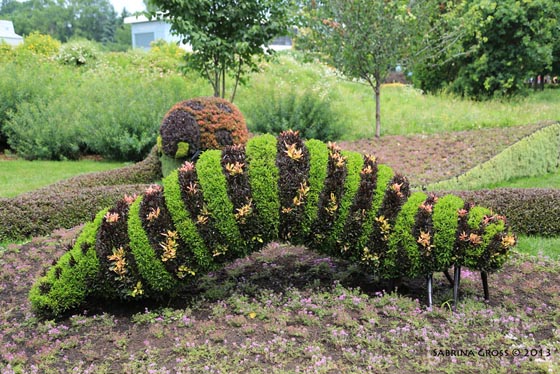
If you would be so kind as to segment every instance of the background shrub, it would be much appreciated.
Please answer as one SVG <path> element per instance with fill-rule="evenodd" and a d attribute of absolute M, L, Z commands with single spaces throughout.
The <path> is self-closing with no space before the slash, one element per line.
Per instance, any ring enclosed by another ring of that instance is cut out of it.
<path fill-rule="evenodd" d="M 339 139 L 343 132 L 340 120 L 336 112 L 332 111 L 329 99 L 325 97 L 321 97 L 308 90 L 301 94 L 291 91 L 280 93 L 276 91 L 265 94 L 262 98 L 251 103 L 249 109 L 246 114 L 250 131 L 258 133 L 271 133 L 278 134 L 283 131 L 291 129 L 300 131 L 301 136 L 308 139 L 318 139 L 324 141 Z"/>
<path fill-rule="evenodd" d="M 102 67 L 79 74 L 66 68 L 61 70 L 68 76 L 59 87 L 56 82 L 49 84 L 55 86 L 52 92 L 41 98 L 42 90 L 29 81 L 32 96 L 27 100 L 18 96 L 12 99 L 15 109 L 9 116 L 9 120 L 4 126 L 4 131 L 9 139 L 8 143 L 13 150 L 26 159 L 74 159 L 85 153 L 96 153 L 108 159 L 131 161 L 142 160 L 156 142 L 156 138 L 161 118 L 171 105 L 185 97 L 200 94 L 200 86 L 188 84 L 186 80 L 175 74 L 160 75 L 148 74 L 141 76 L 139 72 L 134 70 L 127 72 L 107 67 Z"/>
<path fill-rule="evenodd" d="M 85 153 L 97 153 L 108 159 L 132 161 L 143 159 L 155 142 L 161 118 L 174 103 L 189 97 L 206 95 L 209 91 L 205 82 L 193 73 L 187 73 L 186 77 L 178 73 L 176 67 L 180 60 L 163 52 L 153 53 L 107 53 L 102 55 L 96 64 L 87 69 L 79 69 L 74 65 L 65 65 L 26 50 L 16 48 L 0 66 L 0 148 L 11 147 L 13 151 L 29 159 L 68 159 L 76 158 Z"/>
<path fill-rule="evenodd" d="M 506 216 L 508 224 L 510 224 L 513 231 L 519 234 L 547 236 L 556 236 L 560 235 L 560 195 L 560 189 L 524 189 L 502 188 L 501 189 L 470 191 L 464 191 L 438 192 L 438 195 L 450 193 L 454 194 L 462 198 L 466 201 L 470 201 L 491 208 L 494 212 Z"/>
<path fill-rule="evenodd" d="M 61 42 L 55 39 L 49 35 L 41 34 L 38 32 L 32 32 L 24 38 L 24 43 L 15 48 L 18 50 L 26 50 L 38 55 L 49 57 L 56 55 L 61 49 Z"/>
<path fill-rule="evenodd" d="M 41 159 L 58 160 L 77 159 L 85 148 L 83 141 L 84 132 L 77 126 L 73 126 L 73 121 L 80 123 L 80 114 L 78 102 L 59 97 L 49 101 L 39 98 L 31 102 L 23 102 L 17 105 L 17 110 L 9 120 L 5 127 L 5 131 L 10 147 L 17 152 L 19 156 L 28 160 Z M 72 120 L 67 117 L 68 113 L 73 113 Z"/>
<path fill-rule="evenodd" d="M 72 80 L 73 76 L 69 70 L 56 64 L 45 62 L 43 57 L 26 51 L 22 53 L 14 53 L 9 60 L 0 64 L 0 149 L 5 149 L 8 145 L 7 140 L 8 136 L 5 127 L 8 120 L 17 113 L 18 105 L 34 102 L 37 98 L 47 103 L 51 98 L 61 94 L 64 89 Z M 56 80 L 52 78 L 56 76 Z"/>
<path fill-rule="evenodd" d="M 56 57 L 56 60 L 63 64 L 73 66 L 91 65 L 97 62 L 100 53 L 96 43 L 88 40 L 75 40 L 64 44 Z"/>

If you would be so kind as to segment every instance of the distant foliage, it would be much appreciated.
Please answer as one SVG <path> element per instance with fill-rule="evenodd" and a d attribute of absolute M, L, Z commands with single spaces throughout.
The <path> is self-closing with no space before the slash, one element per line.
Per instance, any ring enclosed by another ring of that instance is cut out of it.
<path fill-rule="evenodd" d="M 38 57 L 18 58 L 0 66 L 0 146 L 2 141 L 22 157 L 29 159 L 75 159 L 84 154 L 98 154 L 109 159 L 132 161 L 142 160 L 155 143 L 161 118 L 172 104 L 186 97 L 199 96 L 205 92 L 200 79 L 189 77 L 188 83 L 179 73 L 163 70 L 150 55 L 128 55 L 112 56 L 111 63 L 102 62 L 87 69 L 80 69 L 50 61 L 41 61 Z"/>
<path fill-rule="evenodd" d="M 17 115 L 18 109 L 28 103 L 40 100 L 46 102 L 60 93 L 60 90 L 70 83 L 72 77 L 65 71 L 56 64 L 44 61 L 43 56 L 36 55 L 26 50 L 14 50 L 14 54 L 9 56 L 9 60 L 4 62 L 0 66 L 0 148 L 4 148 L 8 147 L 8 136 L 7 123 L 9 119 Z"/>
<path fill-rule="evenodd" d="M 56 57 L 57 60 L 63 64 L 72 66 L 93 65 L 99 58 L 99 51 L 97 45 L 93 42 L 86 40 L 77 40 L 66 43 L 61 47 L 60 51 Z"/>
<path fill-rule="evenodd" d="M 150 43 L 150 53 L 160 55 L 165 55 L 177 59 L 181 59 L 185 57 L 186 51 L 179 46 L 176 42 L 167 42 L 161 38 L 157 40 Z"/>
<path fill-rule="evenodd" d="M 300 94 L 290 91 L 286 93 L 272 93 L 251 104 L 247 114 L 250 130 L 257 133 L 269 133 L 278 134 L 283 131 L 290 129 L 299 131 L 302 137 L 309 139 L 313 138 L 324 141 L 329 141 L 339 139 L 343 132 L 341 120 L 336 112 L 331 108 L 330 101 L 326 98 L 322 98 L 310 91 Z"/>
<path fill-rule="evenodd" d="M 19 49 L 27 50 L 32 52 L 36 54 L 50 57 L 57 54 L 61 48 L 61 42 L 55 39 L 49 35 L 41 34 L 37 32 L 33 32 L 24 38 L 24 43 L 17 47 Z"/>
<path fill-rule="evenodd" d="M 509 97 L 525 92 L 528 78 L 549 73 L 553 67 L 558 67 L 558 56 L 560 33 L 558 26 L 560 10 L 560 2 L 552 0 L 518 1 L 514 0 L 490 1 L 468 0 L 449 6 L 451 2 L 441 2 L 441 13 L 436 19 L 446 19 L 448 23 L 442 23 L 430 37 L 434 39 L 448 38 L 456 41 L 449 49 L 418 64 L 414 69 L 414 82 L 422 89 L 433 92 L 443 89 L 463 97 L 479 100 Z"/>

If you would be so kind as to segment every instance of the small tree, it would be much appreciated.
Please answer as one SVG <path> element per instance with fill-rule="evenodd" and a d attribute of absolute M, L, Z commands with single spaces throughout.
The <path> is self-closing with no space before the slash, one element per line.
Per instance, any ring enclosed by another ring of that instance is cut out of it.
<path fill-rule="evenodd" d="M 381 121 L 380 103 L 381 85 L 391 69 L 410 55 L 411 46 L 415 40 L 415 34 L 417 30 L 417 18 L 414 14 L 416 8 L 421 1 L 410 2 L 402 0 L 326 0 L 321 4 L 317 5 L 315 11 L 315 23 L 311 26 L 314 30 L 316 39 L 321 43 L 319 48 L 328 61 L 350 78 L 356 78 L 365 81 L 373 90 L 376 104 L 375 125 L 375 136 L 379 138 Z"/>
<path fill-rule="evenodd" d="M 274 38 L 287 33 L 289 25 L 288 10 L 291 0 L 148 0 L 148 5 L 156 7 L 160 12 L 150 12 L 149 16 L 159 16 L 169 21 L 175 33 L 182 36 L 184 41 L 192 46 L 193 52 L 188 58 L 189 65 L 200 71 L 211 82 L 215 96 L 225 98 L 226 92 L 226 73 L 234 79 L 234 86 L 229 100 L 233 102 L 238 84 L 243 82 L 248 72 L 256 71 L 258 59 L 267 58 L 274 52 L 267 47 Z"/>

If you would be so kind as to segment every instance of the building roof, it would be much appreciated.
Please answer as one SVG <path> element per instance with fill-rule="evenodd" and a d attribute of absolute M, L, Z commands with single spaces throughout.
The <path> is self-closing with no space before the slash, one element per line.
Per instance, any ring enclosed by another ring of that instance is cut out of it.
<path fill-rule="evenodd" d="M 14 45 L 21 43 L 23 41 L 23 37 L 15 33 L 12 21 L 4 20 L 0 20 L 0 41 L 3 40 L 9 44 Z"/>
<path fill-rule="evenodd" d="M 12 21 L 6 20 L 0 20 L 0 37 L 4 37 L 15 38 L 24 39 L 19 35 L 15 34 L 15 33 Z"/>
<path fill-rule="evenodd" d="M 126 24 L 144 23 L 149 22 L 155 22 L 160 21 L 165 22 L 165 21 L 161 19 L 157 19 L 156 17 L 149 19 L 144 15 L 142 14 L 138 14 L 140 15 L 135 15 L 129 16 L 124 18 L 123 22 Z"/>

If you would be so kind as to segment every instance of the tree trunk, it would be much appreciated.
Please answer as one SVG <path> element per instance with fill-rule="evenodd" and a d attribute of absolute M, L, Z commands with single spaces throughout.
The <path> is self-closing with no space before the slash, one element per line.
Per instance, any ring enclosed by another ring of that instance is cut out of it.
<path fill-rule="evenodd" d="M 215 67 L 214 70 L 214 80 L 213 84 L 214 92 L 214 97 L 220 97 L 220 80 L 219 71 L 217 67 Z"/>
<path fill-rule="evenodd" d="M 375 90 L 375 103 L 376 107 L 375 118 L 375 137 L 378 138 L 380 137 L 380 117 L 381 119 L 380 110 L 380 99 L 381 83 L 380 79 L 376 77 L 375 87 L 374 92 Z"/>

